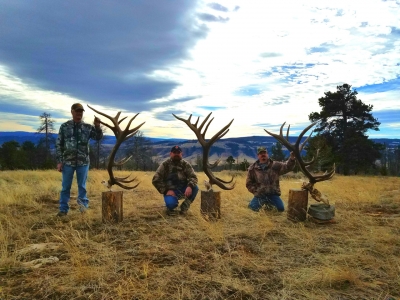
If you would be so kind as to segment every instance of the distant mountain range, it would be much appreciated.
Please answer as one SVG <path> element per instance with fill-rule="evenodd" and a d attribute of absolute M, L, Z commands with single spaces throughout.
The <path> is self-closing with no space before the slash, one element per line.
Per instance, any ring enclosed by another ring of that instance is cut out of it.
<path fill-rule="evenodd" d="M 266 136 L 253 136 L 233 138 L 225 138 L 217 141 L 210 150 L 210 162 L 214 162 L 217 158 L 224 162 L 229 156 L 233 156 L 235 160 L 240 162 L 245 159 L 250 162 L 256 161 L 256 148 L 259 146 L 265 146 L 268 150 L 277 142 L 273 137 L 265 135 Z M 202 150 L 200 145 L 196 139 L 171 139 L 151 138 L 145 137 L 152 142 L 155 153 L 160 159 L 167 158 L 173 145 L 179 145 L 183 150 L 184 158 L 194 163 L 197 157 L 202 155 Z M 31 141 L 36 145 L 44 136 L 44 134 L 16 131 L 18 132 L 0 132 L 0 146 L 5 142 L 14 140 L 21 144 L 26 141 Z M 370 139 L 375 142 L 380 143 L 385 143 L 388 148 L 397 148 L 400 144 L 400 139 Z M 114 136 L 105 135 L 103 145 L 111 150 L 116 140 Z M 298 137 L 289 137 L 290 142 L 294 143 Z M 57 134 L 53 134 L 53 138 L 57 138 Z"/>

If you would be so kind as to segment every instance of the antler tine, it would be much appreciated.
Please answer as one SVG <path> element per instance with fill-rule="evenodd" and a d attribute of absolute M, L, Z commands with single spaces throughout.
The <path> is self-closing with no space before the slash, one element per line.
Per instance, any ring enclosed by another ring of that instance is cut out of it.
<path fill-rule="evenodd" d="M 129 130 L 129 128 L 132 122 L 139 114 L 138 112 L 136 115 L 131 118 L 126 127 L 126 130 Z M 142 124 L 138 126 L 138 127 L 142 126 L 145 122 L 142 123 Z M 124 120 L 126 118 L 125 116 Z"/>
<path fill-rule="evenodd" d="M 283 128 L 286 123 L 286 121 L 281 125 L 280 130 L 280 136 L 283 136 Z"/>
<path fill-rule="evenodd" d="M 320 149 L 317 149 L 317 152 L 315 156 L 313 156 L 313 158 L 308 162 L 304 162 L 305 167 L 306 166 L 309 166 L 313 164 L 317 158 L 318 158 Z"/>
<path fill-rule="evenodd" d="M 135 181 L 136 179 L 136 177 L 132 179 L 128 180 L 119 178 L 120 177 L 114 177 L 119 180 L 117 181 L 120 183 L 130 183 Z"/>
<path fill-rule="evenodd" d="M 296 142 L 295 147 L 298 148 L 299 148 L 299 143 L 300 145 L 301 140 L 307 131 L 314 126 L 317 122 L 313 122 L 313 123 L 306 127 L 300 134 Z M 306 142 L 308 139 L 307 137 Z"/>
<path fill-rule="evenodd" d="M 227 184 L 232 183 L 232 182 L 234 178 L 234 176 L 232 176 L 231 180 L 228 181 L 220 179 L 221 178 L 217 177 L 215 178 L 217 179 L 223 183 Z"/>
<path fill-rule="evenodd" d="M 114 177 L 120 181 L 124 180 L 131 176 L 131 174 L 127 175 L 129 176 L 121 177 Z"/>
<path fill-rule="evenodd" d="M 132 129 L 128 130 L 125 131 L 127 131 L 127 135 L 124 139 L 123 141 L 124 141 L 130 138 L 136 134 L 138 130 L 145 122 L 142 123 L 136 127 Z"/>
<path fill-rule="evenodd" d="M 207 131 L 209 126 L 214 119 L 213 117 L 208 123 L 205 128 L 202 134 L 202 136 L 205 140 L 205 135 Z"/>
<path fill-rule="evenodd" d="M 210 164 L 208 164 L 208 167 L 211 169 L 215 167 L 220 163 L 220 159 L 217 159 L 214 163 Z"/>
<path fill-rule="evenodd" d="M 115 182 L 115 185 L 117 185 L 123 188 L 123 189 L 132 190 L 130 189 L 135 189 L 140 183 L 135 184 L 137 185 L 131 186 L 127 186 L 118 182 Z"/>
<path fill-rule="evenodd" d="M 132 158 L 132 155 L 128 157 L 126 157 L 122 159 L 118 162 L 114 162 L 113 165 L 114 166 L 121 166 L 127 162 Z"/>
<path fill-rule="evenodd" d="M 116 130 L 115 131 L 115 127 L 113 127 L 106 123 L 102 121 L 100 121 L 101 124 L 107 127 L 114 132 L 115 136 L 116 135 L 118 134 Z"/>
<path fill-rule="evenodd" d="M 301 152 L 306 144 L 309 140 L 311 136 L 314 131 L 312 131 L 308 137 L 306 139 L 300 146 L 300 152 Z"/>
<path fill-rule="evenodd" d="M 226 190 L 230 190 L 234 188 L 234 184 L 231 186 L 227 186 L 224 184 L 233 182 L 233 178 L 229 181 L 225 181 L 213 175 L 211 168 L 217 164 L 215 163 L 211 167 L 208 161 L 209 159 L 209 153 L 210 149 L 214 142 L 222 137 L 229 131 L 228 127 L 232 124 L 233 119 L 229 124 L 225 126 L 219 131 L 207 142 L 205 136 L 209 126 L 214 118 L 213 118 L 207 123 L 212 113 L 209 113 L 205 119 L 198 128 L 197 125 L 199 121 L 199 116 L 195 124 L 190 123 L 191 114 L 187 120 L 186 120 L 177 116 L 174 114 L 172 114 L 175 118 L 184 122 L 195 134 L 197 138 L 203 149 L 203 170 L 206 175 L 209 179 L 209 183 L 216 185 L 222 189 Z M 202 134 L 201 131 L 206 123 L 207 124 Z"/>
<path fill-rule="evenodd" d="M 287 130 L 286 137 L 286 139 L 289 143 L 289 137 L 290 125 L 289 123 Z"/>
<path fill-rule="evenodd" d="M 219 131 L 210 139 L 210 143 L 212 144 L 219 139 L 226 135 L 229 131 L 228 127 L 231 125 L 234 120 L 233 118 L 230 122 Z"/>
<path fill-rule="evenodd" d="M 111 126 L 101 121 L 99 122 L 102 124 L 106 126 L 111 129 L 114 133 L 116 136 L 120 131 L 118 124 L 118 120 L 120 113 L 119 111 L 115 117 L 112 117 L 106 114 L 95 109 L 89 105 L 87 105 L 89 108 L 101 115 L 107 118 L 113 123 L 114 127 Z"/>
<path fill-rule="evenodd" d="M 130 134 L 129 134 L 124 138 L 124 142 L 125 141 L 134 136 L 137 132 L 137 130 L 136 130 Z M 140 124 L 142 125 L 145 123 Z"/>
<path fill-rule="evenodd" d="M 327 180 L 332 178 L 335 173 L 335 165 L 334 163 L 332 170 L 329 172 L 322 175 L 320 175 L 314 176 L 314 178 L 315 182 L 319 182 Z"/>
<path fill-rule="evenodd" d="M 193 124 L 190 122 L 192 115 L 192 113 L 187 120 L 184 119 L 175 115 L 176 114 L 172 114 L 175 118 L 183 122 L 195 133 L 197 138 L 199 142 L 202 146 L 203 147 L 205 146 L 206 142 L 205 140 L 200 133 L 200 132 L 197 127 L 197 124 L 199 120 L 199 116 L 195 124 Z"/>
<path fill-rule="evenodd" d="M 212 112 L 210 112 L 203 121 L 200 126 L 199 128 L 198 126 L 198 130 L 201 131 L 201 130 L 209 118 L 211 116 Z M 198 121 L 199 119 L 201 117 L 198 117 Z"/>
<path fill-rule="evenodd" d="M 274 134 L 265 129 L 264 129 L 268 134 L 272 136 L 276 139 L 290 151 L 294 151 L 294 148 L 292 144 L 290 143 L 281 135 Z"/>
<path fill-rule="evenodd" d="M 127 117 L 123 117 L 122 119 L 118 121 L 118 124 L 122 123 Z M 136 115 L 138 115 L 137 113 Z M 135 117 L 136 117 L 136 116 L 135 115 Z"/>

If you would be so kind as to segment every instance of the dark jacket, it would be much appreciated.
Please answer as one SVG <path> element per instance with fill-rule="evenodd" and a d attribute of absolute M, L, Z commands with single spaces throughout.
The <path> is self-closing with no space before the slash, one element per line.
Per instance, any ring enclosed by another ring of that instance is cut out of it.
<path fill-rule="evenodd" d="M 161 163 L 161 164 L 156 171 L 155 175 L 153 176 L 152 183 L 157 190 L 162 194 L 166 194 L 167 190 L 174 190 L 186 188 L 187 186 L 194 187 L 198 181 L 197 176 L 194 171 L 191 165 L 186 161 L 182 159 L 178 162 L 175 162 L 170 158 Z"/>
<path fill-rule="evenodd" d="M 248 171 L 246 182 L 246 186 L 249 192 L 253 193 L 257 197 L 262 197 L 266 195 L 281 195 L 279 180 L 279 176 L 286 173 L 290 171 L 294 168 L 295 164 L 295 160 L 291 160 L 290 157 L 287 162 L 278 162 L 271 159 L 268 160 L 264 169 L 263 169 L 258 159 L 256 162 L 249 166 Z"/>

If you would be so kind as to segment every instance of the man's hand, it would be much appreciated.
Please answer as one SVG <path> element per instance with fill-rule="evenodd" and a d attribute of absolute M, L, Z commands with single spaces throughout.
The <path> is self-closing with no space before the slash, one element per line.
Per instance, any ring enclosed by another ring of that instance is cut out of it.
<path fill-rule="evenodd" d="M 192 194 L 192 188 L 188 186 L 185 191 L 185 193 L 184 193 L 186 198 L 189 198 Z"/>
<path fill-rule="evenodd" d="M 63 164 L 62 163 L 58 163 L 57 166 L 57 170 L 60 172 L 62 172 L 62 166 Z"/>
<path fill-rule="evenodd" d="M 95 116 L 94 121 L 94 123 L 95 127 L 99 127 L 100 125 L 100 119 Z"/>
<path fill-rule="evenodd" d="M 166 195 L 171 196 L 172 196 L 176 197 L 176 195 L 173 190 L 168 190 L 166 194 Z"/>

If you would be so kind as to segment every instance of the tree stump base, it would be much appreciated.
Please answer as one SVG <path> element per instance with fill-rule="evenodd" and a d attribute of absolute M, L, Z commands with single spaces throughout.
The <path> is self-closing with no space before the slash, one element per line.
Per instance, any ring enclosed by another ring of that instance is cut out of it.
<path fill-rule="evenodd" d="M 123 219 L 123 191 L 108 191 L 102 193 L 102 219 L 103 223 L 118 223 L 122 221 Z"/>
<path fill-rule="evenodd" d="M 215 191 L 209 190 L 211 191 L 201 191 L 201 214 L 205 217 L 211 219 L 220 219 L 221 217 L 221 196 L 220 191 Z"/>
<path fill-rule="evenodd" d="M 290 189 L 289 192 L 288 208 L 287 213 L 287 218 L 292 221 L 297 222 L 305 221 L 307 218 L 308 196 L 308 192 L 307 190 L 297 189 Z"/>

